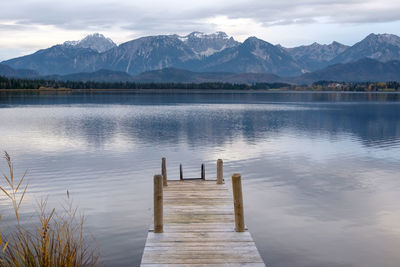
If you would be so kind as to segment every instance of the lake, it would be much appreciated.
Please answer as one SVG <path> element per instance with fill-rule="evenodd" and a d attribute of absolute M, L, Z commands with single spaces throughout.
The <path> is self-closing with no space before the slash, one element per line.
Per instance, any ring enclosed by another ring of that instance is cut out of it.
<path fill-rule="evenodd" d="M 103 92 L 93 93 L 47 94 L 4 93 L 0 94 L 0 150 L 9 152 L 15 162 L 16 175 L 22 175 L 27 168 L 29 188 L 22 210 L 28 218 L 40 199 L 48 197 L 49 206 L 60 207 L 68 190 L 74 202 L 85 215 L 87 233 L 94 235 L 101 249 L 101 259 L 106 266 L 136 266 L 140 263 L 142 251 L 152 217 L 152 176 L 160 171 L 161 157 L 167 157 L 168 179 L 179 178 L 179 164 L 183 163 L 184 176 L 199 176 L 201 162 L 206 164 L 206 177 L 216 178 L 216 159 L 223 158 L 225 180 L 230 185 L 229 176 L 236 172 L 242 173 L 245 216 L 245 220 L 265 262 L 272 267 L 312 266 L 316 267 L 379 266 L 398 267 L 400 263 L 400 94 L 334 93 L 172 93 Z M 0 213 L 5 217 L 13 216 L 7 201 L 2 194 L 0 200 Z M 6 163 L 1 160 L 0 170 L 6 173 Z"/>

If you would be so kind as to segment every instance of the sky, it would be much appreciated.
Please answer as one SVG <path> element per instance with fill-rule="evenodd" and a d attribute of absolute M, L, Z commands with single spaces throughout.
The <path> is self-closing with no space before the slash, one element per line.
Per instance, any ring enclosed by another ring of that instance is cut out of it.
<path fill-rule="evenodd" d="M 241 42 L 252 35 L 271 43 L 290 47 L 318 42 L 325 44 L 337 41 L 349 45 L 356 43 L 370 33 L 388 33 L 400 35 L 400 0 L 394 0 L 270 0 L 205 0 L 199 1 L 177 0 L 69 0 L 1 0 L 0 29 L 0 61 L 34 52 L 68 40 L 78 40 L 96 31 L 112 39 L 118 44 L 143 36 L 165 34 L 176 34 L 185 35 L 194 31 L 209 33 L 223 31 Z"/>

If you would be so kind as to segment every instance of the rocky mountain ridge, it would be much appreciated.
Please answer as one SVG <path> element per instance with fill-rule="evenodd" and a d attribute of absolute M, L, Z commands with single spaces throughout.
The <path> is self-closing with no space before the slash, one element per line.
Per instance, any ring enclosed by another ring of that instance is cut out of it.
<path fill-rule="evenodd" d="M 103 35 L 98 33 L 94 33 L 89 35 L 82 39 L 78 41 L 67 41 L 62 44 L 65 46 L 70 46 L 80 48 L 88 48 L 96 51 L 100 53 L 105 52 L 108 50 L 117 46 L 110 38 L 107 38 Z"/>
<path fill-rule="evenodd" d="M 196 72 L 262 73 L 267 73 L 285 77 L 293 77 L 320 70 L 332 65 L 350 63 L 366 58 L 374 59 L 380 62 L 387 62 L 393 60 L 400 60 L 400 37 L 390 34 L 371 34 L 353 46 L 348 46 L 335 42 L 326 45 L 315 43 L 309 45 L 290 48 L 275 45 L 255 37 L 249 37 L 243 42 L 239 42 L 222 32 L 208 34 L 195 32 L 182 36 L 174 34 L 143 37 L 126 42 L 117 46 L 112 40 L 100 34 L 90 35 L 79 41 L 68 41 L 63 44 L 40 50 L 30 55 L 4 61 L 1 63 L 15 69 L 28 69 L 38 72 L 41 76 L 52 75 L 65 75 L 84 72 L 95 72 L 101 70 L 107 70 L 126 73 L 133 76 L 147 71 L 160 70 L 166 68 L 176 68 Z"/>

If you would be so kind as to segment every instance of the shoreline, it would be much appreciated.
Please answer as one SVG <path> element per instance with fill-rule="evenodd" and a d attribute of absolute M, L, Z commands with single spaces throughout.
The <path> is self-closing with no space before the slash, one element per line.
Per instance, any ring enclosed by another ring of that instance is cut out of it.
<path fill-rule="evenodd" d="M 400 91 L 389 90 L 385 91 L 346 91 L 324 90 L 291 90 L 269 89 L 261 89 L 257 90 L 253 89 L 248 90 L 232 89 L 71 89 L 63 88 L 61 89 L 0 89 L 0 93 L 24 93 L 22 92 L 31 93 L 158 93 L 188 93 L 199 94 L 203 93 L 208 94 L 241 94 L 274 93 L 296 93 L 300 94 L 307 93 L 323 94 L 325 93 L 330 94 L 334 93 L 339 94 L 400 94 Z"/>

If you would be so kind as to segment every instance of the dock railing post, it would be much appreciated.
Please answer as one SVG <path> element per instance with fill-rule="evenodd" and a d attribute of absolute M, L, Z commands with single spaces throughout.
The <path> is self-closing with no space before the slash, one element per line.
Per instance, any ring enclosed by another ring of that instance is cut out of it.
<path fill-rule="evenodd" d="M 205 180 L 205 171 L 204 162 L 201 166 L 201 179 Z"/>
<path fill-rule="evenodd" d="M 154 178 L 154 233 L 162 233 L 163 231 L 163 179 L 162 175 L 155 175 Z"/>
<path fill-rule="evenodd" d="M 234 204 L 235 222 L 235 231 L 238 232 L 244 232 L 244 227 L 245 229 L 244 222 L 243 202 L 242 191 L 241 180 L 241 176 L 239 173 L 235 173 L 232 177 L 233 196 L 234 200 Z"/>
<path fill-rule="evenodd" d="M 163 186 L 167 186 L 167 176 L 166 163 L 166 159 L 164 156 L 162 159 L 162 165 L 161 169 L 162 169 L 163 182 Z"/>
<path fill-rule="evenodd" d="M 182 164 L 180 164 L 180 180 L 183 180 L 183 175 Z"/>
<path fill-rule="evenodd" d="M 218 159 L 217 162 L 217 184 L 223 184 L 223 163 L 222 159 Z"/>

